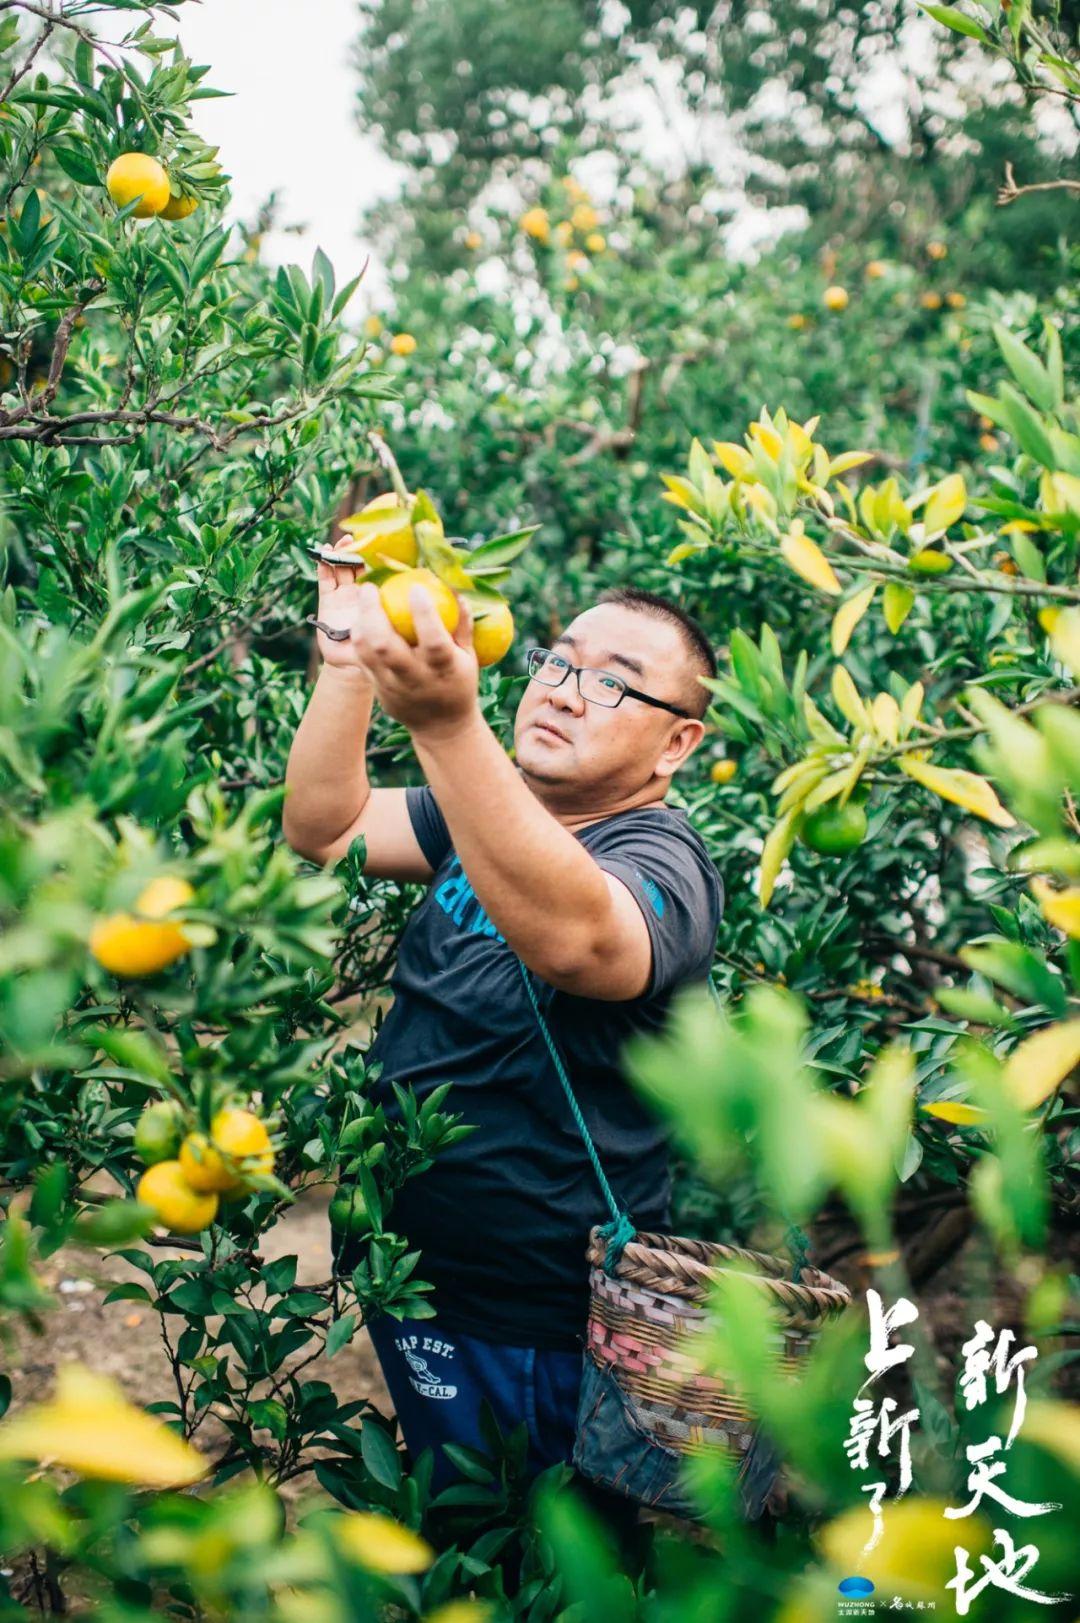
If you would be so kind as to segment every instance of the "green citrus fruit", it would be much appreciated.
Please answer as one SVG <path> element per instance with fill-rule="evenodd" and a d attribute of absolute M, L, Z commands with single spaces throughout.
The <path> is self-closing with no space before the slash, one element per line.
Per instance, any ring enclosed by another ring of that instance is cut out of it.
<path fill-rule="evenodd" d="M 850 852 L 862 842 L 867 832 L 867 818 L 863 805 L 850 800 L 842 808 L 835 802 L 828 802 L 806 816 L 800 829 L 800 837 L 805 845 L 820 854 L 838 855 Z"/>
<path fill-rule="evenodd" d="M 373 1226 L 362 1194 L 358 1186 L 340 1186 L 330 1202 L 329 1219 L 331 1226 L 336 1232 L 357 1236 L 370 1232 Z"/>
<path fill-rule="evenodd" d="M 134 1137 L 134 1147 L 137 1155 L 148 1167 L 177 1157 L 183 1133 L 183 1111 L 178 1102 L 165 1100 L 151 1105 L 145 1109 L 137 1122 Z"/>

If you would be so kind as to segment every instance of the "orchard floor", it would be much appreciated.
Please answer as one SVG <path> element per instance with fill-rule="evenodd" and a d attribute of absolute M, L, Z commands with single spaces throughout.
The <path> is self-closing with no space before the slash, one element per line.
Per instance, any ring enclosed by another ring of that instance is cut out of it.
<path fill-rule="evenodd" d="M 159 1315 L 146 1305 L 128 1301 L 104 1302 L 111 1287 L 122 1280 L 144 1281 L 144 1276 L 119 1257 L 104 1257 L 88 1248 L 70 1246 L 55 1253 L 40 1270 L 43 1283 L 55 1294 L 57 1309 L 44 1317 L 44 1334 L 36 1336 L 23 1326 L 10 1349 L 7 1365 L 20 1406 L 50 1393 L 57 1366 L 76 1361 L 118 1380 L 129 1399 L 144 1404 L 170 1397 L 171 1373 L 161 1339 Z M 298 1201 L 262 1240 L 265 1261 L 290 1253 L 299 1256 L 297 1285 L 326 1281 L 332 1269 L 326 1195 L 310 1195 Z M 321 1358 L 306 1366 L 303 1379 L 326 1380 L 343 1400 L 366 1397 L 388 1416 L 393 1411 L 369 1336 L 362 1330 L 331 1360 Z M 181 1254 L 155 1248 L 155 1257 Z M 196 1441 L 204 1447 L 202 1431 Z"/>

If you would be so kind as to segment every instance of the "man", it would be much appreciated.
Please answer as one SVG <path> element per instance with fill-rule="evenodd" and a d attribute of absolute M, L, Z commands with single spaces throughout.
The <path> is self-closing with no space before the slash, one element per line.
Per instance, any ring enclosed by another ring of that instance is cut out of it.
<path fill-rule="evenodd" d="M 532 1473 L 571 1455 L 586 1322 L 588 1230 L 609 1215 L 529 998 L 520 958 L 566 1066 L 611 1187 L 639 1230 L 660 1230 L 671 1220 L 664 1133 L 620 1073 L 619 1052 L 628 1035 L 660 1028 L 673 988 L 708 975 L 725 898 L 720 877 L 683 812 L 663 806 L 672 776 L 702 739 L 708 693 L 697 678 L 715 674 L 715 660 L 701 629 L 672 602 L 634 589 L 611 591 L 574 619 L 550 650 L 534 653 L 516 717 L 513 762 L 482 718 L 468 606 L 451 637 L 423 586 L 410 593 L 419 645 L 412 647 L 390 626 L 373 583 L 356 583 L 352 570 L 319 564 L 319 619 L 352 632 L 347 643 L 318 637 L 324 663 L 289 756 L 283 832 L 293 849 L 319 863 L 337 862 L 359 834 L 366 839 L 366 871 L 374 877 L 431 883 L 404 933 L 392 982 L 394 1001 L 369 1055 L 383 1064 L 379 1096 L 394 1111 L 391 1079 L 412 1086 L 420 1100 L 443 1080 L 454 1082 L 446 1105 L 476 1127 L 398 1193 L 389 1224 L 423 1252 L 419 1272 L 434 1285 L 432 1320 L 377 1319 L 369 1326 L 409 1452 L 433 1447 L 436 1490 L 455 1476 L 442 1442 L 485 1448 L 478 1412 L 486 1396 L 504 1433 L 526 1419 Z M 371 788 L 365 768 L 365 742 L 374 700 L 409 730 L 427 784 L 416 788 Z"/>

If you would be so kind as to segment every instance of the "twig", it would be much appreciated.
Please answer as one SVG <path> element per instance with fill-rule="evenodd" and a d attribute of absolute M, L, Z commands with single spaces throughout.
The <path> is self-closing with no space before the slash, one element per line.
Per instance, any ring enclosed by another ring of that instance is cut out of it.
<path fill-rule="evenodd" d="M 997 206 L 1006 206 L 1025 194 L 1057 190 L 1064 190 L 1080 194 L 1080 181 L 1065 178 L 1051 182 L 1033 183 L 1018 187 L 1015 182 L 1012 162 L 1005 161 L 1005 181 L 998 191 L 996 199 Z"/>

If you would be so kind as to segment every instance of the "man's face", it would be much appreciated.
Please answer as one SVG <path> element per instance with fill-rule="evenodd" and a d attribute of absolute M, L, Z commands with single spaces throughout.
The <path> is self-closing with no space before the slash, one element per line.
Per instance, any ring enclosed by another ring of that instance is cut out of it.
<path fill-rule="evenodd" d="M 567 790 L 590 799 L 590 790 L 600 791 L 604 801 L 636 793 L 658 774 L 665 778 L 700 738 L 703 727 L 626 695 L 614 709 L 581 699 L 575 675 L 569 674 L 556 689 L 531 679 L 526 686 L 515 717 L 515 758 L 526 778 L 564 798 Z M 622 678 L 629 686 L 685 709 L 689 660 L 676 626 L 620 605 L 599 604 L 580 614 L 551 646 L 572 665 L 598 667 Z"/>

